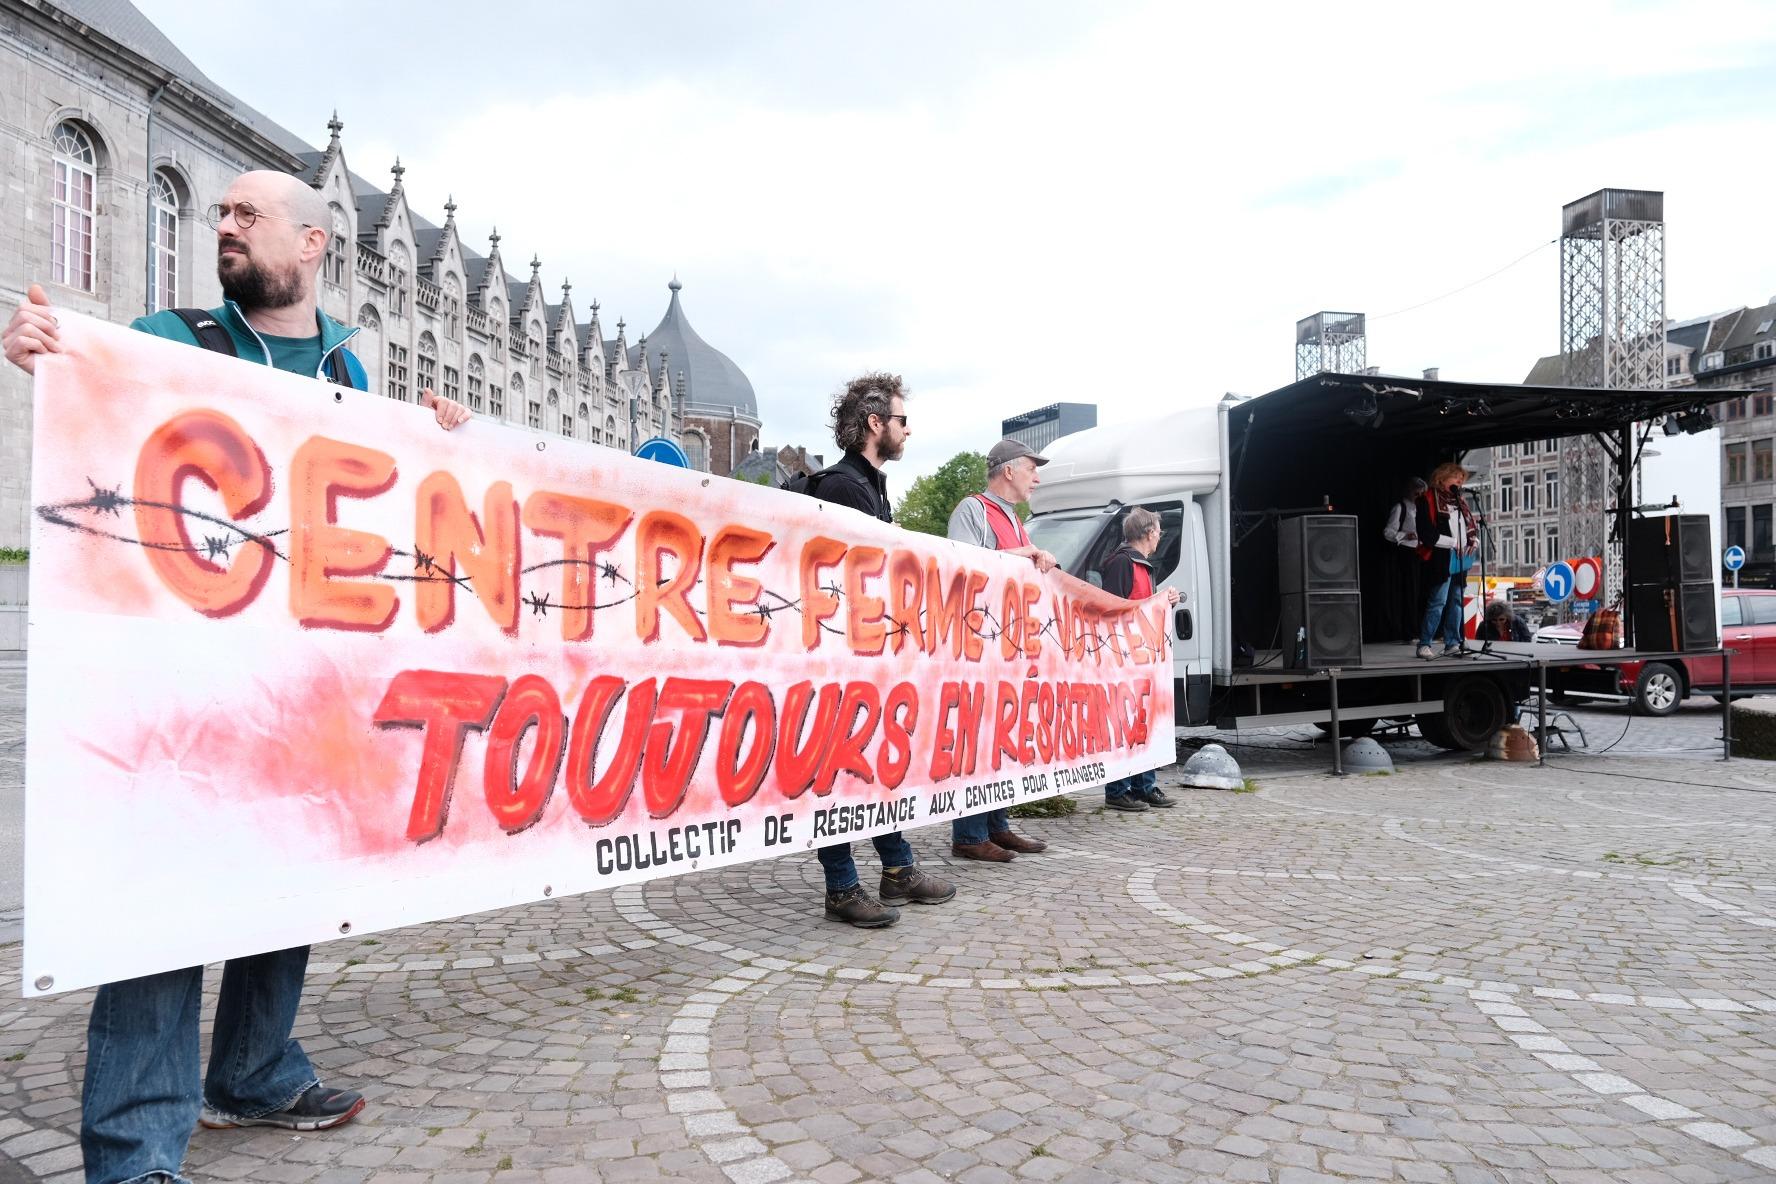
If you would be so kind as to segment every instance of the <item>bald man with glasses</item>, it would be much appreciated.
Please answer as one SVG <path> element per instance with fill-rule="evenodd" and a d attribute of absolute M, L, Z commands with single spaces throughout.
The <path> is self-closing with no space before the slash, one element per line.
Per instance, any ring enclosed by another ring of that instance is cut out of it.
<path fill-rule="evenodd" d="M 199 1077 L 203 967 L 192 967 L 101 986 L 92 1005 L 83 1088 L 81 1138 L 87 1184 L 177 1183 L 193 1127 L 270 1126 L 304 1133 L 348 1123 L 366 1104 L 360 1093 L 323 1086 L 292 1032 L 310 950 L 302 947 L 228 960 L 222 974 L 207 1075 Z M 226 303 L 189 320 L 173 309 L 136 319 L 131 328 L 160 337 L 232 352 L 244 360 L 368 391 L 366 371 L 346 345 L 358 333 L 319 311 L 314 284 L 331 236 L 331 212 L 323 196 L 293 175 L 251 171 L 237 178 L 205 216 L 217 233 L 217 272 Z M 61 352 L 56 317 L 41 286 L 35 284 L 0 336 L 6 359 L 30 373 L 41 356 Z M 447 431 L 471 418 L 467 407 L 426 390 L 421 399 Z M 168 908 L 202 908 L 202 901 L 170 901 Z"/>

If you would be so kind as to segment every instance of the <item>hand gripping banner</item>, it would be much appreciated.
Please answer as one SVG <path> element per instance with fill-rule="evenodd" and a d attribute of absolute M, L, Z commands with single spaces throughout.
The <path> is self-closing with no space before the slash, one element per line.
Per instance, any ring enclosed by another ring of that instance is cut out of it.
<path fill-rule="evenodd" d="M 446 434 L 425 410 L 62 314 L 63 353 L 39 362 L 35 391 L 29 656 L 24 991 L 32 995 L 794 852 L 1045 797 L 1171 761 L 1172 681 L 1165 601 L 1129 602 L 1021 559 L 904 531 L 814 499 L 642 461 L 607 448 L 475 420 Z"/>

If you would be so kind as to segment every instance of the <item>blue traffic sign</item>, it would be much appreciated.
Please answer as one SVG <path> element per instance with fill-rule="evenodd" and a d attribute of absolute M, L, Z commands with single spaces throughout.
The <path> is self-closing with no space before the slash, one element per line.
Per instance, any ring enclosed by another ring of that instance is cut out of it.
<path fill-rule="evenodd" d="M 1745 550 L 1740 546 L 1734 545 L 1727 548 L 1724 553 L 1722 562 L 1726 570 L 1735 572 L 1743 568 L 1746 558 Z"/>
<path fill-rule="evenodd" d="M 1549 565 L 1543 577 L 1543 589 L 1549 600 L 1556 603 L 1564 602 L 1574 593 L 1575 573 L 1571 565 L 1563 560 Z"/>
<path fill-rule="evenodd" d="M 637 449 L 635 454 L 638 458 L 652 460 L 674 466 L 689 469 L 691 465 L 688 457 L 679 445 L 664 437 L 654 437 L 642 443 Z"/>

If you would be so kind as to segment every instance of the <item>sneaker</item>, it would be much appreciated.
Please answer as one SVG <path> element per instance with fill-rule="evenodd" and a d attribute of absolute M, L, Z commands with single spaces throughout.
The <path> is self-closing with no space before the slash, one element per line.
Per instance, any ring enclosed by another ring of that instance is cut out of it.
<path fill-rule="evenodd" d="M 1416 656 L 1420 659 L 1432 659 L 1436 654 L 1430 646 L 1422 644 L 1417 647 Z"/>
<path fill-rule="evenodd" d="M 884 869 L 880 884 L 880 899 L 883 905 L 899 905 L 907 903 L 934 905 L 947 902 L 956 895 L 956 887 L 948 881 L 927 873 L 916 865 L 903 868 Z"/>
<path fill-rule="evenodd" d="M 898 910 L 884 905 L 868 894 L 859 884 L 837 892 L 827 892 L 825 900 L 825 914 L 828 919 L 842 921 L 860 928 L 883 928 L 894 925 L 898 918 Z"/>
<path fill-rule="evenodd" d="M 211 1129 L 224 1129 L 253 1126 L 270 1126 L 297 1131 L 313 1131 L 333 1128 L 348 1122 L 364 1108 L 366 1101 L 362 1095 L 352 1091 L 329 1088 L 317 1083 L 309 1088 L 286 1108 L 256 1117 L 247 1118 L 226 1114 L 205 1106 L 200 1116 L 201 1126 Z"/>
<path fill-rule="evenodd" d="M 1166 795 L 1161 789 L 1155 788 L 1146 792 L 1143 796 L 1144 803 L 1152 808 L 1165 809 L 1175 807 L 1177 803 Z"/>
<path fill-rule="evenodd" d="M 1461 656 L 1464 652 L 1464 647 L 1459 643 L 1446 645 L 1441 654 L 1442 657 L 1456 657 Z"/>
<path fill-rule="evenodd" d="M 1131 792 L 1112 796 L 1107 796 L 1105 800 L 1105 809 L 1124 812 L 1145 812 L 1149 807 L 1147 801 Z"/>

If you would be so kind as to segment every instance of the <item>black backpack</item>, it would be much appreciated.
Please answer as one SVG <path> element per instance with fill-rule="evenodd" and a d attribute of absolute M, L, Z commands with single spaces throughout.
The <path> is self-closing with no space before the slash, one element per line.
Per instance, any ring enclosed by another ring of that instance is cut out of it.
<path fill-rule="evenodd" d="M 841 469 L 836 464 L 810 474 L 798 474 L 792 478 L 781 488 L 789 492 L 817 497 L 817 489 L 822 481 L 831 478 L 839 478 L 863 489 L 863 483 L 850 473 Z"/>
<path fill-rule="evenodd" d="M 232 336 L 207 310 L 188 308 L 170 310 L 186 324 L 202 348 L 232 357 L 238 356 Z M 327 379 L 337 385 L 352 387 L 353 383 L 345 372 L 339 349 L 335 349 L 325 357 L 324 366 Z"/>

